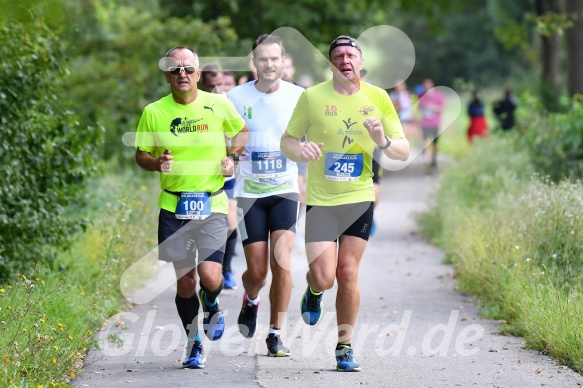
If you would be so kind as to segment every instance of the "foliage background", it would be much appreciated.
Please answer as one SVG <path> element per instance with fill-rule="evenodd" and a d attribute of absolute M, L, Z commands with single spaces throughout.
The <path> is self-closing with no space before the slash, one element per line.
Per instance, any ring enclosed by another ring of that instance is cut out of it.
<path fill-rule="evenodd" d="M 99 140 L 102 132 L 100 127 L 88 125 L 83 127 L 65 97 L 64 81 L 70 71 L 62 64 L 62 47 L 56 36 L 41 20 L 27 26 L 16 23 L 8 23 L 0 27 L 0 56 L 2 63 L 0 70 L 0 105 L 2 129 L 2 152 L 0 158 L 0 172 L 4 178 L 0 191 L 0 278 L 29 267 L 41 257 L 51 260 L 55 257 L 57 250 L 70 243 L 69 236 L 87 223 L 74 209 L 83 206 L 83 180 L 96 171 L 96 164 L 93 158 L 94 146 Z"/>
<path fill-rule="evenodd" d="M 407 82 L 411 87 L 429 76 L 438 85 L 483 89 L 486 103 L 498 98 L 503 87 L 512 87 L 520 97 L 521 124 L 509 138 L 492 135 L 491 140 L 471 148 L 465 141 L 465 124 L 440 144 L 452 155 L 463 156 L 463 170 L 454 168 L 445 176 L 439 203 L 425 218 L 427 233 L 449 252 L 465 291 L 477 293 L 490 315 L 509 321 L 509 331 L 526 336 L 529 343 L 581 368 L 580 270 L 581 262 L 580 213 L 569 212 L 569 206 L 580 206 L 580 179 L 583 173 L 583 111 L 579 100 L 567 98 L 567 91 L 583 90 L 582 86 L 547 72 L 548 59 L 559 58 L 559 69 L 583 69 L 572 61 L 572 52 L 583 52 L 574 34 L 568 46 L 555 45 L 552 53 L 547 48 L 548 40 L 558 38 L 577 22 L 560 13 L 540 13 L 537 5 L 565 6 L 564 0 L 437 0 L 433 1 L 377 0 L 300 0 L 291 2 L 219 0 L 215 1 L 163 0 L 0 0 L 0 157 L 3 182 L 0 188 L 0 317 L 1 347 L 22 355 L 20 360 L 6 353 L 0 362 L 0 373 L 13 387 L 39 383 L 64 384 L 74 374 L 75 364 L 92 339 L 88 331 L 117 309 L 119 274 L 153 242 L 141 241 L 153 215 L 142 197 L 157 190 L 156 178 L 140 172 L 133 160 L 134 149 L 121 143 L 123 134 L 134 131 L 144 106 L 169 92 L 156 63 L 170 47 L 186 44 L 195 48 L 201 56 L 246 56 L 256 36 L 287 26 L 295 28 L 325 55 L 329 42 L 341 33 L 356 36 L 376 25 L 393 25 L 409 35 L 416 49 L 416 64 Z M 38 353 L 48 365 L 41 368 L 30 346 L 48 351 Z M 538 219 L 524 212 L 542 201 Z M 512 246 L 530 249 L 521 262 Z M 17 312 L 11 301 L 20 301 Z M 302 71 L 301 55 L 296 67 Z M 531 178 L 534 171 L 544 178 Z M 502 217 L 510 215 L 523 223 Z M 518 245 L 513 236 L 523 238 Z"/>

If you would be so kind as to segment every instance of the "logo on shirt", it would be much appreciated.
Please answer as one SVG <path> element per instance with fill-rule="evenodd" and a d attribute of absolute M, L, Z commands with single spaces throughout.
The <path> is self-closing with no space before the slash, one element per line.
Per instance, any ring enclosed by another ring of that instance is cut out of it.
<path fill-rule="evenodd" d="M 352 122 L 352 118 L 348 118 L 348 120 L 342 120 L 345 126 L 345 127 L 344 131 L 342 128 L 338 128 L 337 133 L 339 135 L 360 135 L 364 132 L 362 130 L 352 129 L 350 128 L 359 123 L 357 122 Z"/>
<path fill-rule="evenodd" d="M 244 106 L 243 109 L 243 116 L 248 119 L 252 119 L 252 106 Z"/>
<path fill-rule="evenodd" d="M 208 124 L 195 124 L 203 119 L 201 118 L 194 119 L 188 120 L 190 119 L 186 118 L 176 118 L 171 121 L 170 126 L 170 132 L 175 136 L 179 136 L 177 135 L 183 133 L 196 132 L 208 132 Z"/>
<path fill-rule="evenodd" d="M 374 106 L 362 106 L 359 112 L 364 116 L 369 116 L 371 112 L 375 111 L 374 110 Z"/>
<path fill-rule="evenodd" d="M 355 125 L 356 124 L 358 123 L 356 122 L 351 122 L 352 119 L 350 118 L 347 120 L 342 120 L 345 125 L 347 130 L 349 130 L 351 126 Z"/>
<path fill-rule="evenodd" d="M 325 105 L 325 116 L 337 116 L 337 106 L 335 105 Z"/>
<path fill-rule="evenodd" d="M 349 145 L 350 145 L 355 141 L 348 136 L 345 136 L 343 140 L 342 148 L 345 148 L 347 143 Z"/>
<path fill-rule="evenodd" d="M 349 146 L 355 141 L 348 135 L 358 135 L 362 134 L 362 131 L 353 129 L 349 129 L 352 127 L 357 124 L 359 123 L 357 122 L 353 122 L 351 117 L 346 120 L 342 120 L 346 128 L 345 129 L 339 128 L 337 132 L 338 135 L 343 135 L 344 137 L 342 145 L 342 148 L 344 148 L 348 145 Z"/>
<path fill-rule="evenodd" d="M 203 109 L 207 109 L 213 111 L 211 112 L 215 113 L 213 107 L 214 109 L 214 103 L 213 105 L 209 107 L 210 106 L 204 106 Z"/>

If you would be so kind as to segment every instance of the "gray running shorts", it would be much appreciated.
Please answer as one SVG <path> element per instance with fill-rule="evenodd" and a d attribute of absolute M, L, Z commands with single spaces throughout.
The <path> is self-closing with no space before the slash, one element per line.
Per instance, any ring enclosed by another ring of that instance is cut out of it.
<path fill-rule="evenodd" d="M 368 241 L 374 213 L 374 202 L 362 202 L 358 203 L 333 206 L 307 206 L 306 213 L 305 239 L 306 243 L 328 241 L 337 241 L 338 236 L 343 235 L 358 237 L 364 240 Z"/>
<path fill-rule="evenodd" d="M 198 253 L 198 263 L 206 260 L 222 264 L 223 260 L 228 228 L 227 215 L 219 213 L 213 213 L 204 220 L 181 220 L 176 218 L 173 212 L 161 209 L 159 216 L 158 241 L 159 259 L 164 261 L 173 262 L 177 268 L 195 267 Z"/>

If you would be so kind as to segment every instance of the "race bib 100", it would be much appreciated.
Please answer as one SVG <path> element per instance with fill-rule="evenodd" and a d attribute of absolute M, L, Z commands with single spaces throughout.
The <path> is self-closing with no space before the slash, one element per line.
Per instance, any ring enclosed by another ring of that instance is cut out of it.
<path fill-rule="evenodd" d="M 177 205 L 175 213 L 175 217 L 178 219 L 191 219 L 202 220 L 208 217 L 211 213 L 211 203 L 209 194 L 205 192 L 182 192 Z"/>

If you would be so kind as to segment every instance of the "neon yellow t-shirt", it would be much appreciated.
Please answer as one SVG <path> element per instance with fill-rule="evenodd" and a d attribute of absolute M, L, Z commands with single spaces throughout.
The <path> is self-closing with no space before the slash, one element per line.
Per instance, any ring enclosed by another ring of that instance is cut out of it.
<path fill-rule="evenodd" d="M 175 213 L 179 197 L 164 190 L 175 192 L 187 191 L 212 193 L 223 188 L 224 182 L 220 165 L 221 160 L 226 154 L 225 136 L 234 137 L 246 124 L 226 96 L 199 91 L 196 100 L 186 105 L 176 103 L 171 94 L 147 106 L 144 110 L 137 129 L 136 146 L 139 150 L 148 152 L 158 158 L 167 148 L 174 159 L 171 173 L 161 173 L 160 178 L 162 191 L 158 202 L 161 208 Z M 211 197 L 211 211 L 226 214 L 228 213 L 228 199 L 225 193 Z"/>
<path fill-rule="evenodd" d="M 336 93 L 331 80 L 307 89 L 300 97 L 288 126 L 287 133 L 298 139 L 305 135 L 309 141 L 323 144 L 321 160 L 308 162 L 308 174 L 306 203 L 310 205 L 329 206 L 371 201 L 375 200 L 372 178 L 372 157 L 375 145 L 363 124 L 364 119 L 370 116 L 376 116 L 381 120 L 385 134 L 391 138 L 403 138 L 404 134 L 396 111 L 387 93 L 384 90 L 361 81 L 359 93 L 348 96 Z"/>

